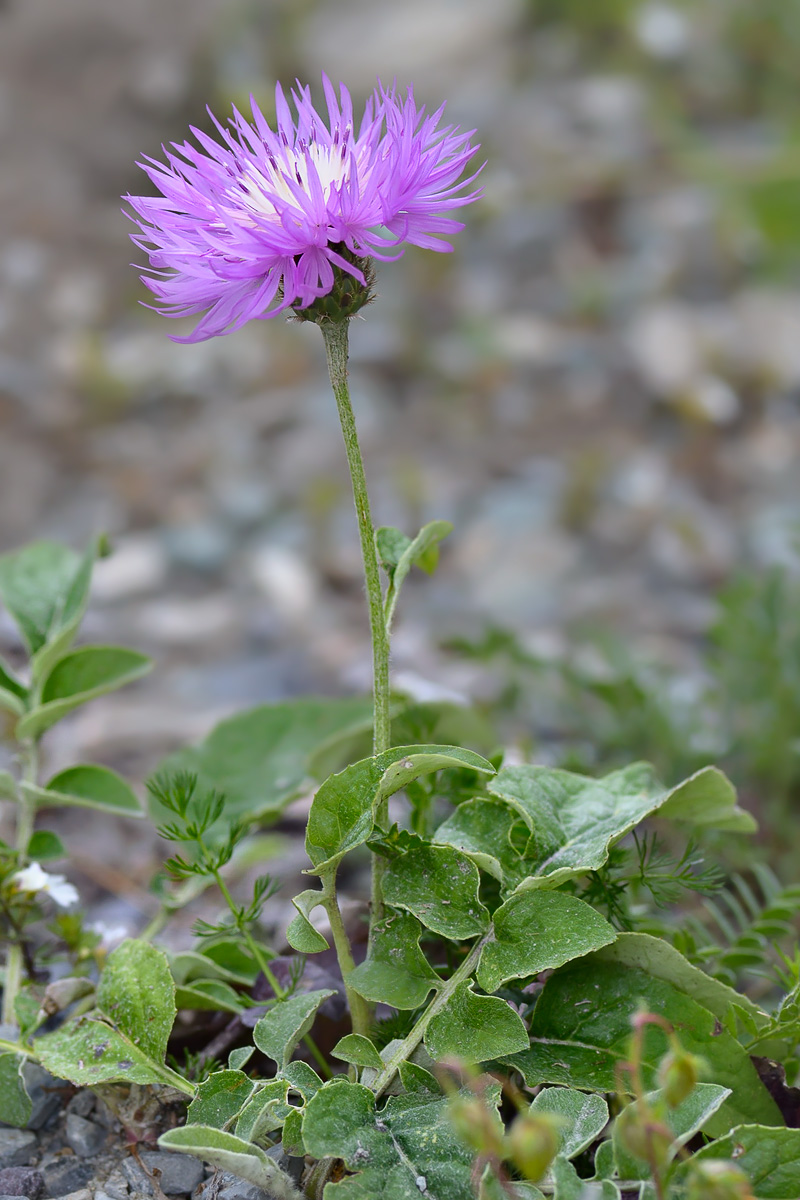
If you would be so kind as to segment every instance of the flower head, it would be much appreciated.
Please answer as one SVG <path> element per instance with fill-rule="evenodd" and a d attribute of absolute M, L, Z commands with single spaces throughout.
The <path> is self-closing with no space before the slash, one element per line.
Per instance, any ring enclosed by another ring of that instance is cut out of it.
<path fill-rule="evenodd" d="M 61 875 L 52 875 L 44 871 L 38 862 L 31 862 L 28 866 L 12 875 L 12 881 L 17 891 L 33 894 L 41 894 L 49 896 L 58 906 L 67 908 L 78 902 L 79 896 L 77 891 L 73 885 L 67 882 L 65 877 Z"/>
<path fill-rule="evenodd" d="M 440 125 L 443 108 L 430 115 L 416 105 L 411 88 L 404 98 L 378 85 L 357 129 L 349 93 L 323 76 L 327 121 L 315 110 L 307 86 L 292 92 L 295 117 L 279 83 L 276 89 L 276 127 L 273 131 L 253 100 L 252 123 L 235 110 L 227 128 L 211 116 L 221 141 L 192 128 L 197 145 L 172 143 L 175 153 L 165 150 L 166 164 L 149 157 L 140 164 L 162 195 L 127 197 L 140 231 L 131 238 L 149 256 L 149 273 L 141 278 L 158 299 L 157 310 L 170 317 L 203 316 L 189 337 L 172 340 L 196 342 L 237 329 L 253 318 L 269 318 L 290 307 L 304 309 L 332 292 L 336 281 L 348 276 L 363 305 L 369 297 L 368 256 L 385 260 L 398 258 L 410 244 L 440 251 L 453 249 L 442 237 L 464 228 L 447 213 L 478 198 L 480 190 L 464 191 L 476 177 L 460 178 L 477 148 L 470 141 L 473 132 Z"/>

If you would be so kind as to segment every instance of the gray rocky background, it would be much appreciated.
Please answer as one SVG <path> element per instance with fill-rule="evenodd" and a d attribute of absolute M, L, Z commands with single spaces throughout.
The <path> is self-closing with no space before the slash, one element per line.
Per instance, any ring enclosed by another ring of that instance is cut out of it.
<path fill-rule="evenodd" d="M 736 48 L 725 49 L 701 4 L 628 3 L 616 35 L 545 16 L 525 0 L 48 0 L 1 0 L 0 16 L 0 550 L 46 535 L 78 546 L 101 528 L 110 534 L 117 552 L 99 567 L 86 637 L 122 641 L 154 654 L 157 670 L 142 685 L 84 709 L 48 740 L 52 768 L 87 759 L 109 762 L 140 780 L 164 754 L 239 707 L 314 690 L 331 693 L 367 688 L 369 659 L 357 540 L 337 425 L 317 330 L 274 320 L 195 347 L 171 344 L 172 324 L 145 309 L 119 196 L 145 185 L 134 160 L 205 120 L 206 102 L 221 116 L 252 90 L 269 110 L 275 77 L 317 82 L 322 69 L 363 98 L 376 78 L 414 84 L 418 98 L 478 133 L 487 161 L 484 200 L 467 210 L 453 256 L 414 251 L 379 270 L 380 299 L 353 328 L 351 377 L 377 520 L 413 532 L 425 520 L 443 516 L 456 524 L 436 576 L 408 585 L 395 642 L 396 679 L 419 695 L 481 695 L 480 668 L 441 651 L 442 639 L 497 623 L 543 653 L 558 653 L 576 622 L 610 624 L 633 646 L 691 670 L 695 645 L 711 618 L 713 590 L 740 564 L 797 563 L 795 535 L 800 513 L 800 304 L 788 253 L 772 248 L 731 182 L 756 177 L 781 138 L 767 112 L 738 98 Z M 87 879 L 147 911 L 142 884 L 154 862 L 150 835 L 80 817 L 66 830 Z M 662 96 L 689 95 L 680 129 Z M 0 618 L 0 643 L 13 658 L 15 632 Z M 114 832 L 95 846 L 97 825 Z"/>

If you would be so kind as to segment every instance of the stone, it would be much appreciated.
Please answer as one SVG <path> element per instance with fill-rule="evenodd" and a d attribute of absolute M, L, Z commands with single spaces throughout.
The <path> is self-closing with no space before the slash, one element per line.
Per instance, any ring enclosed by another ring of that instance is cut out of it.
<path fill-rule="evenodd" d="M 79 1091 L 74 1095 L 67 1105 L 66 1110 L 67 1114 L 74 1114 L 79 1117 L 84 1118 L 88 1117 L 95 1107 L 96 1101 L 96 1097 L 92 1091 L 87 1088 Z"/>
<path fill-rule="evenodd" d="M 85 1187 L 89 1182 L 93 1174 L 92 1166 L 72 1158 L 68 1158 L 52 1164 L 45 1168 L 44 1175 L 47 1196 L 53 1198 L 65 1197 Z"/>
<path fill-rule="evenodd" d="M 111 1200 L 125 1200 L 129 1195 L 129 1189 L 128 1184 L 122 1170 L 116 1169 L 108 1176 L 103 1185 L 103 1194 Z"/>
<path fill-rule="evenodd" d="M 28 1164 L 37 1146 L 37 1139 L 35 1134 L 28 1130 L 12 1128 L 0 1128 L 0 1168 L 14 1167 Z"/>
<path fill-rule="evenodd" d="M 29 1167 L 17 1166 L 0 1170 L 0 1194 L 23 1196 L 30 1200 L 39 1200 L 45 1189 L 45 1179 L 41 1172 Z"/>
<path fill-rule="evenodd" d="M 23 1069 L 23 1078 L 32 1103 L 32 1113 L 27 1126 L 30 1130 L 37 1131 L 43 1128 L 54 1114 L 60 1112 L 63 1104 L 63 1090 L 69 1086 L 65 1081 L 57 1079 L 36 1063 L 28 1062 Z"/>
<path fill-rule="evenodd" d="M 105 1143 L 108 1132 L 100 1126 L 74 1113 L 67 1113 L 65 1136 L 67 1143 L 79 1158 L 89 1158 L 98 1153 Z"/>
<path fill-rule="evenodd" d="M 132 1190 L 149 1197 L 155 1194 L 152 1184 L 152 1178 L 155 1172 L 159 1171 L 158 1182 L 161 1189 L 166 1195 L 177 1195 L 193 1192 L 204 1177 L 204 1164 L 199 1160 L 188 1155 L 159 1151 L 147 1151 L 140 1154 L 141 1165 L 132 1157 L 125 1159 L 122 1165 L 123 1172 Z"/>
<path fill-rule="evenodd" d="M 61 1200 L 93 1200 L 92 1193 L 88 1188 L 82 1188 L 61 1198 Z"/>

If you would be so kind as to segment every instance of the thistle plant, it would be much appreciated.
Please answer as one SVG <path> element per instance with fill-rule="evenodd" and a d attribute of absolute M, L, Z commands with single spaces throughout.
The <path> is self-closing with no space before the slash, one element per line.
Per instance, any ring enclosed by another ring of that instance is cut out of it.
<path fill-rule="evenodd" d="M 596 779 L 551 767 L 508 763 L 482 719 L 468 709 L 441 703 L 418 704 L 389 690 L 390 633 L 405 580 L 415 566 L 432 573 L 448 521 L 432 521 L 413 536 L 391 527 L 374 528 L 347 375 L 349 323 L 374 298 L 375 266 L 413 247 L 449 252 L 447 236 L 463 227 L 450 213 L 478 198 L 472 136 L 379 85 L 357 126 L 347 90 L 322 79 L 328 114 L 319 115 L 306 88 L 277 93 L 274 129 L 253 102 L 251 120 L 240 115 L 141 164 L 160 195 L 127 197 L 147 259 L 144 278 L 164 316 L 199 318 L 184 342 L 231 334 L 249 321 L 287 315 L 320 326 L 352 481 L 372 637 L 372 698 L 304 699 L 260 706 L 222 721 L 203 741 L 168 757 L 150 784 L 149 812 L 160 832 L 179 846 L 165 867 L 177 884 L 148 928 L 112 951 L 97 975 L 45 995 L 25 939 L 12 935 L 5 970 L 5 1008 L 19 1032 L 0 1042 L 0 1120 L 23 1125 L 31 1109 L 24 1078 L 30 1059 L 79 1086 L 140 1088 L 188 1102 L 185 1125 L 160 1134 L 161 1147 L 195 1155 L 288 1200 L 367 1200 L 384 1193 L 398 1200 L 523 1200 L 739 1198 L 800 1195 L 800 1131 L 786 1126 L 793 1096 L 758 1064 L 792 1072 L 797 1065 L 797 954 L 782 948 L 784 998 L 736 989 L 738 968 L 775 955 L 750 939 L 726 952 L 724 982 L 682 955 L 681 930 L 654 915 L 721 882 L 697 849 L 709 834 L 751 834 L 756 827 L 725 775 L 710 765 L 668 788 L 641 762 Z M 129 652 L 71 645 L 87 597 L 91 565 L 41 548 L 0 560 L 0 596 L 25 633 L 33 659 L 25 679 L 0 664 L 0 702 L 16 714 L 21 768 L 0 787 L 20 809 L 15 847 L 0 847 L 0 901 L 16 923 L 46 894 L 66 899 L 68 885 L 40 870 L 48 831 L 33 828 L 39 805 L 71 802 L 138 812 L 128 786 L 103 768 L 77 766 L 40 785 L 37 740 L 52 721 L 144 668 Z M 287 930 L 288 984 L 280 980 L 260 923 L 274 887 L 262 872 L 247 902 L 237 901 L 229 873 L 256 830 L 311 791 L 305 843 L 313 885 L 298 894 Z M 228 1062 L 197 1080 L 167 1064 L 176 1009 L 240 1014 L 255 1003 L 261 975 L 270 994 L 244 1045 L 213 1043 L 204 1059 Z M 171 956 L 152 942 L 172 910 L 213 884 L 228 910 L 224 920 L 197 922 L 194 948 Z M 343 859 L 368 850 L 372 865 L 368 942 L 360 948 L 342 913 L 337 880 Z M 789 943 L 796 895 L 786 889 L 754 930 Z M 314 955 L 333 949 L 341 977 L 312 969 Z M 765 1161 L 780 1164 L 779 1184 L 759 1191 Z M 341 1015 L 341 992 L 348 1003 L 334 1045 L 322 1016 Z M 281 1153 L 300 1162 L 299 1187 L 275 1158 Z M 657 817 L 670 853 L 643 827 Z M 42 1035 L 41 1022 L 55 1010 L 63 1024 Z"/>

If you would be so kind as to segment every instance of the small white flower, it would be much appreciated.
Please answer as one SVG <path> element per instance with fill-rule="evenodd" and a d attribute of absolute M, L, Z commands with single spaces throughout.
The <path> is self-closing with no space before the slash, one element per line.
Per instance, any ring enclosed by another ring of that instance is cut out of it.
<path fill-rule="evenodd" d="M 65 877 L 61 875 L 51 875 L 44 871 L 38 862 L 31 862 L 28 866 L 12 876 L 12 880 L 17 890 L 32 894 L 42 893 L 50 897 L 58 906 L 67 908 L 78 902 L 79 896 L 75 887 L 66 881 Z"/>

